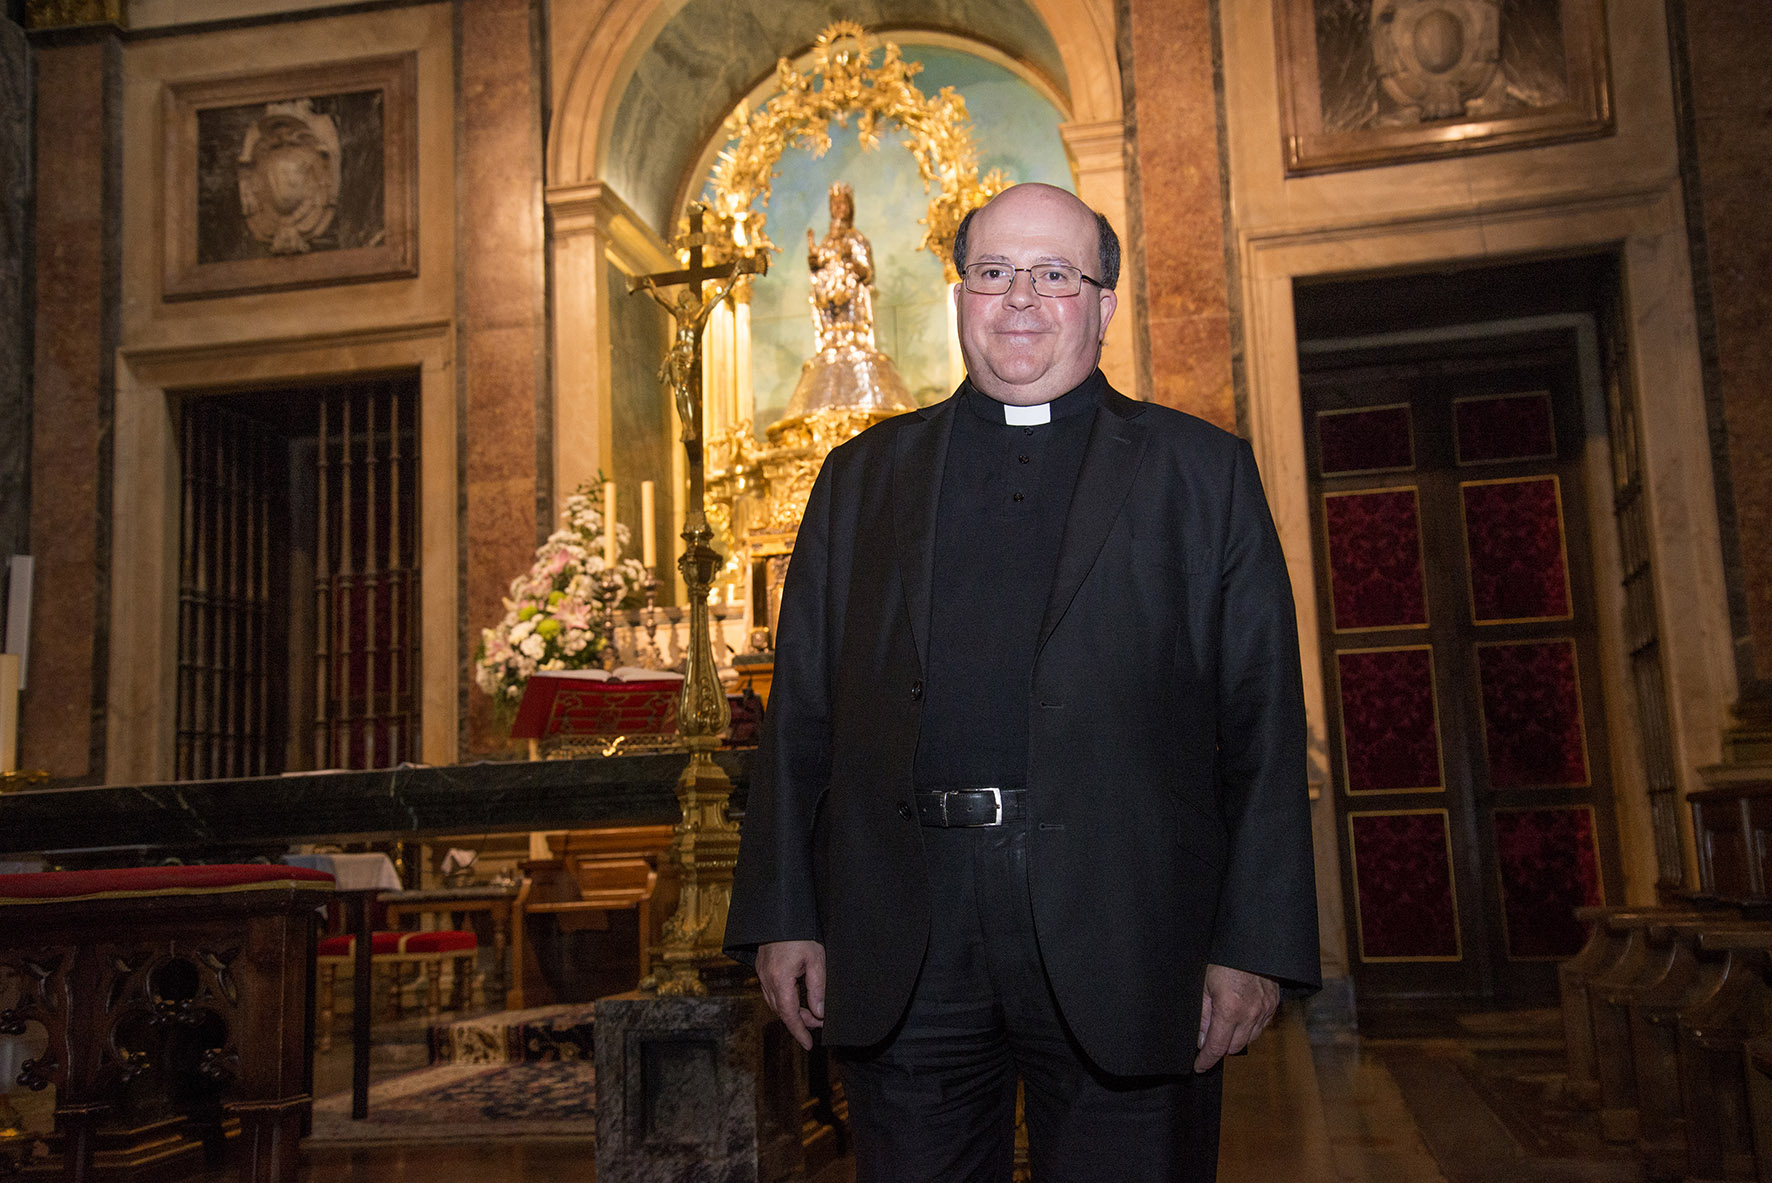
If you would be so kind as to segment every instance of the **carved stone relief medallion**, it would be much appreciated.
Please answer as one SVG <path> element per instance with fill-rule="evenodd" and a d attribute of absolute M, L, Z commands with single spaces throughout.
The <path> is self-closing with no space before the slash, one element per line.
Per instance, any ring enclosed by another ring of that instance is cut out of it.
<path fill-rule="evenodd" d="M 328 231 L 335 219 L 340 185 L 340 147 L 337 126 L 330 116 L 314 112 L 308 99 L 267 104 L 264 115 L 246 132 L 237 161 L 239 191 L 243 215 L 253 235 L 279 256 L 308 253 L 312 240 Z"/>
<path fill-rule="evenodd" d="M 1400 108 L 1390 116 L 1393 123 L 1416 123 L 1439 119 L 1480 117 L 1499 107 L 1504 98 L 1505 82 L 1498 70 L 1500 54 L 1500 0 L 1373 0 L 1371 23 L 1372 52 L 1381 86 Z"/>

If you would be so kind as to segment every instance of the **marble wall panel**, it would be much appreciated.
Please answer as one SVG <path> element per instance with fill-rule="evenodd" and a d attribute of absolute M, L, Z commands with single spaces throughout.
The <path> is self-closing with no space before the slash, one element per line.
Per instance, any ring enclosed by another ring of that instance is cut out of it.
<path fill-rule="evenodd" d="M 94 707 L 103 695 L 102 652 L 106 633 L 108 556 L 103 530 L 108 519 L 111 358 L 116 343 L 118 232 L 107 162 L 115 160 L 115 100 L 119 55 L 115 40 L 42 48 L 37 54 L 35 318 L 31 459 L 34 478 L 30 531 L 35 567 L 29 688 L 22 699 L 20 767 L 47 770 L 55 777 L 76 780 L 102 775 L 102 755 L 95 763 Z"/>
<path fill-rule="evenodd" d="M 1131 102 L 1142 239 L 1133 249 L 1142 251 L 1153 399 L 1229 428 L 1236 426 L 1229 296 L 1224 239 L 1224 219 L 1211 8 L 1207 0 L 1137 0 L 1121 8 L 1128 27 L 1123 37 L 1134 85 Z"/>
<path fill-rule="evenodd" d="M 525 569 L 552 519 L 551 448 L 546 415 L 537 412 L 548 396 L 548 349 L 542 267 L 541 73 L 535 61 L 529 0 L 463 0 L 456 8 L 458 45 L 472 49 L 459 55 L 457 109 L 460 155 L 457 221 L 459 380 L 465 417 L 461 425 L 466 508 L 465 528 L 466 586 L 464 650 L 471 657 L 481 633 L 503 616 L 502 598 L 511 579 Z M 484 752 L 502 743 L 486 696 L 471 692 L 462 753 Z"/>
<path fill-rule="evenodd" d="M 30 117 L 33 105 L 28 90 L 28 49 L 22 27 L 0 17 L 0 559 L 28 548 L 29 405 L 27 387 L 28 345 L 28 308 L 24 289 L 26 237 L 25 212 L 30 186 Z"/>
<path fill-rule="evenodd" d="M 1750 638 L 1772 637 L 1772 402 L 1764 395 L 1772 380 L 1772 336 L 1765 327 L 1772 318 L 1772 292 L 1765 280 L 1772 271 L 1772 239 L 1764 233 L 1764 195 L 1772 185 L 1772 78 L 1765 67 L 1765 47 L 1772 42 L 1772 7 L 1754 0 L 1699 0 L 1683 5 L 1691 72 L 1693 127 L 1721 384 L 1728 438 L 1729 463 L 1740 550 L 1740 572 Z M 1752 675 L 1772 681 L 1772 643 L 1759 641 L 1753 644 Z"/>

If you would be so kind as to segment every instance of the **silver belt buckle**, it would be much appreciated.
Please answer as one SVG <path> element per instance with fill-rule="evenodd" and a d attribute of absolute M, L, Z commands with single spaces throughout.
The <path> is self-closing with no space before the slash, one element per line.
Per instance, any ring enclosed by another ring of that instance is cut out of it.
<path fill-rule="evenodd" d="M 992 786 L 984 790 L 992 795 L 995 806 L 995 816 L 990 825 L 1001 825 L 1004 818 L 1004 812 L 1002 796 L 1002 791 L 1000 787 Z"/>

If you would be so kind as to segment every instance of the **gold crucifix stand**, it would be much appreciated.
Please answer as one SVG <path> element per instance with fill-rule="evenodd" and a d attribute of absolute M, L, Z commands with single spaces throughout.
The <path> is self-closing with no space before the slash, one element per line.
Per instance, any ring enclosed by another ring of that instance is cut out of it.
<path fill-rule="evenodd" d="M 690 751 L 690 762 L 675 786 L 683 817 L 675 829 L 670 858 L 681 874 L 677 909 L 664 926 L 663 945 L 654 952 L 649 975 L 640 985 L 661 995 L 706 994 L 701 971 L 727 963 L 721 950 L 738 847 L 738 830 L 726 814 L 732 783 L 712 757 L 731 718 L 726 696 L 716 676 L 710 632 L 709 591 L 724 558 L 712 548 L 705 501 L 705 453 L 702 424 L 701 338 L 710 314 L 745 275 L 767 273 L 767 254 L 748 255 L 717 265 L 704 264 L 703 249 L 709 245 L 735 246 L 730 239 L 706 229 L 706 208 L 697 202 L 688 209 L 689 230 L 672 243 L 689 255 L 685 269 L 635 278 L 629 285 L 630 295 L 644 290 L 674 317 L 677 332 L 658 377 L 671 389 L 680 416 L 690 478 L 683 536 L 687 547 L 678 564 L 687 588 L 690 627 L 684 685 L 678 711 L 679 729 Z M 669 300 L 660 289 L 680 288 Z"/>

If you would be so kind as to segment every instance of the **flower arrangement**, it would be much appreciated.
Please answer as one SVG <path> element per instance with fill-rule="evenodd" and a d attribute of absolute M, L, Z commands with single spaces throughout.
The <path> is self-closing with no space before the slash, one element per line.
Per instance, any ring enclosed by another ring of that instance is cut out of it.
<path fill-rule="evenodd" d="M 607 568 L 603 552 L 604 523 L 600 496 L 583 484 L 566 500 L 561 525 L 536 551 L 530 570 L 514 579 L 504 602 L 506 614 L 496 627 L 484 629 L 476 660 L 476 681 L 502 715 L 513 713 L 521 700 L 527 680 L 538 670 L 595 668 L 608 642 L 604 629 L 603 579 Z M 621 557 L 614 567 L 617 606 L 637 594 L 646 576 L 639 561 Z M 616 525 L 617 542 L 624 550 L 631 534 L 625 525 Z"/>

